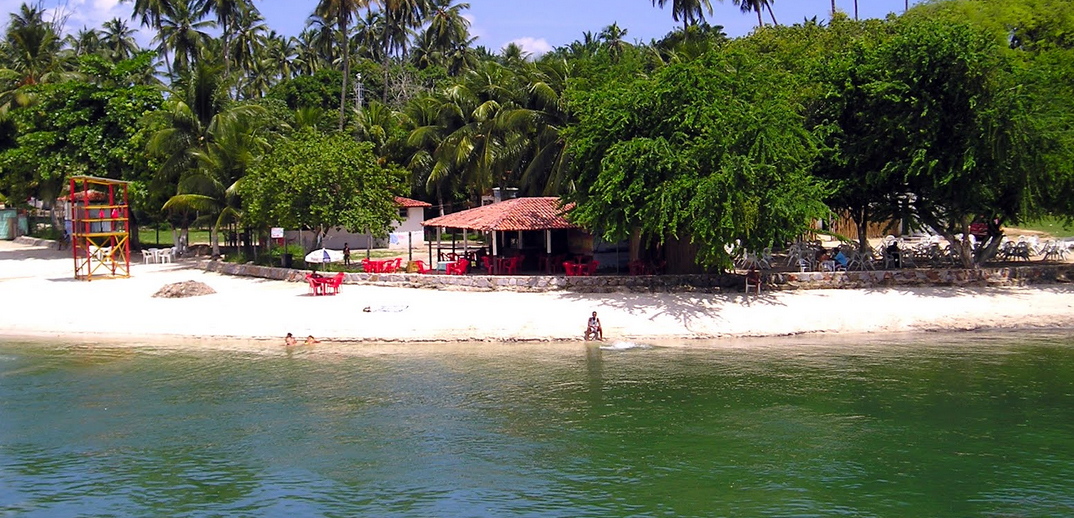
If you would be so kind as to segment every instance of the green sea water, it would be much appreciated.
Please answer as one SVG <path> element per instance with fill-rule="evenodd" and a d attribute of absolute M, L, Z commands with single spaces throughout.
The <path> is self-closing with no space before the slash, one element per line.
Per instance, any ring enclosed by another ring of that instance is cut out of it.
<path fill-rule="evenodd" d="M 180 348 L 0 342 L 0 517 L 17 516 L 528 516 L 549 517 L 670 516 L 1041 517 L 1074 516 L 1074 334 L 1058 333 L 929 335 L 887 340 L 816 338 L 693 344 L 691 349 L 624 344 L 599 347 L 582 345 L 322 345 L 293 351 L 185 351 Z"/>

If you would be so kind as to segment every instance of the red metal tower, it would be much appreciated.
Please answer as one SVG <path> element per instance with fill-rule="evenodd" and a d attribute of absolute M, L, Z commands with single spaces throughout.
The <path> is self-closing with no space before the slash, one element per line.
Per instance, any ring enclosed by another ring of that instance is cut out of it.
<path fill-rule="evenodd" d="M 75 278 L 89 281 L 95 278 L 125 278 L 130 276 L 130 238 L 128 194 L 128 182 L 87 176 L 75 176 L 70 179 L 70 192 L 69 197 L 72 223 L 71 240 L 74 263 Z"/>

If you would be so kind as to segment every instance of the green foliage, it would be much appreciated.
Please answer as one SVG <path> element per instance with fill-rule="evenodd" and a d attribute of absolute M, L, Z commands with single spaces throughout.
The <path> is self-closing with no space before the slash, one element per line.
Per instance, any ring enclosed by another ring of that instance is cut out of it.
<path fill-rule="evenodd" d="M 341 227 L 353 232 L 369 230 L 375 235 L 386 235 L 397 213 L 394 197 L 405 182 L 405 173 L 399 168 L 379 164 L 370 144 L 357 142 L 342 134 L 325 135 L 310 129 L 303 129 L 278 144 L 249 174 L 240 189 L 243 199 L 245 220 L 256 225 L 311 229 L 323 234 L 332 228 Z"/>
<path fill-rule="evenodd" d="M 82 174 L 134 181 L 144 185 L 151 174 L 150 162 L 143 151 L 139 135 L 141 118 L 162 106 L 163 98 L 158 88 L 131 80 L 142 76 L 151 63 L 144 55 L 131 60 L 114 65 L 98 59 L 88 58 L 82 63 L 85 75 L 96 78 L 94 82 L 73 80 L 27 87 L 35 100 L 33 104 L 14 108 L 9 113 L 6 144 L 0 151 L 0 189 L 25 199 L 26 195 L 37 195 L 42 198 L 58 194 L 65 179 L 72 175 Z"/>
<path fill-rule="evenodd" d="M 638 79 L 629 84 L 611 85 L 578 95 L 571 107 L 578 111 L 579 123 L 569 131 L 578 183 L 585 189 L 568 198 L 578 203 L 571 217 L 587 228 L 599 229 L 610 240 L 624 239 L 637 229 L 659 241 L 672 237 L 691 239 L 700 247 L 699 260 L 706 265 L 727 268 L 732 262 L 726 246 L 736 242 L 753 250 L 791 239 L 806 229 L 814 218 L 824 214 L 823 187 L 808 174 L 816 153 L 813 136 L 803 130 L 799 107 L 790 101 L 792 81 L 786 74 L 747 54 L 711 52 L 697 61 L 669 66 L 647 79 Z"/>
<path fill-rule="evenodd" d="M 341 90 L 342 73 L 338 70 L 322 69 L 310 76 L 302 75 L 280 83 L 271 89 L 268 96 L 284 101 L 290 109 L 295 110 L 302 108 L 321 108 L 327 110 L 338 110 Z"/>

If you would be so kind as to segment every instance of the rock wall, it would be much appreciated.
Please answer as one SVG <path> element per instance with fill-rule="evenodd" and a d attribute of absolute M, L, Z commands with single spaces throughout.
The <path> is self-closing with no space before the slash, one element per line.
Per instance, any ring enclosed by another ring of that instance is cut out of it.
<path fill-rule="evenodd" d="M 696 292 L 742 291 L 744 284 L 743 275 L 711 275 L 706 274 L 649 276 L 602 275 L 590 277 L 574 277 L 541 275 L 507 276 L 471 275 L 459 276 L 397 273 L 391 274 L 349 273 L 344 276 L 344 284 L 360 284 L 446 290 L 538 292 L 563 290 L 581 292 Z M 880 271 L 826 272 L 775 272 L 766 274 L 766 290 L 820 289 L 852 289 L 907 286 L 1009 286 L 1071 282 L 1074 277 L 1074 264 L 1028 264 L 1023 266 L 971 270 L 957 269 L 915 269 Z M 213 261 L 205 261 L 201 266 L 208 271 L 231 275 L 255 277 L 303 283 L 309 271 Z"/>

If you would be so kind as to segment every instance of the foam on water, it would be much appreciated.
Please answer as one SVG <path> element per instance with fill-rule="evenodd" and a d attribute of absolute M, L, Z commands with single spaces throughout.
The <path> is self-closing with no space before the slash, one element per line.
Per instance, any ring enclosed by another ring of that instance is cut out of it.
<path fill-rule="evenodd" d="M 649 349 L 653 347 L 647 344 L 643 344 L 627 341 L 616 341 L 608 345 L 599 346 L 601 350 L 614 351 L 622 351 L 636 349 Z"/>

